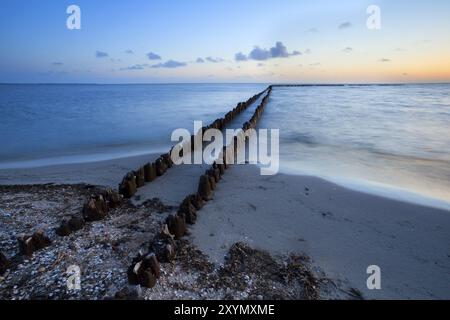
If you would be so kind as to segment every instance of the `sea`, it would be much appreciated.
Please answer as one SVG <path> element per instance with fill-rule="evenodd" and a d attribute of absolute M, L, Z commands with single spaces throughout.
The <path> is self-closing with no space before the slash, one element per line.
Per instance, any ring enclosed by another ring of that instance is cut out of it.
<path fill-rule="evenodd" d="M 450 208 L 450 84 L 349 85 L 305 85 L 293 87 L 274 87 L 267 107 L 259 124 L 259 128 L 280 129 L 280 168 L 282 173 L 318 176 L 344 186 L 385 196 L 424 204 Z M 72 163 L 99 161 L 142 154 L 166 151 L 173 143 L 170 139 L 172 131 L 177 128 L 193 129 L 193 120 L 200 120 L 206 124 L 223 115 L 238 103 L 265 89 L 268 84 L 140 84 L 118 85 L 83 84 L 0 84 L 0 133 L 2 144 L 0 151 L 0 169 L 14 169 Z"/>

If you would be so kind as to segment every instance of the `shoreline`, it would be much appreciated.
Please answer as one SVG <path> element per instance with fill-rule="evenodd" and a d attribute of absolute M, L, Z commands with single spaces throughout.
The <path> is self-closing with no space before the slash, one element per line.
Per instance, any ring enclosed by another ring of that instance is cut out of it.
<path fill-rule="evenodd" d="M 286 170 L 280 169 L 280 174 L 284 174 L 290 176 L 300 176 L 315 177 L 323 180 L 329 183 L 335 184 L 341 187 L 355 191 L 392 200 L 438 209 L 448 211 L 450 212 L 450 202 L 437 197 L 433 197 L 419 192 L 392 185 L 385 183 L 366 180 L 354 177 L 333 177 L 305 171 L 303 172 L 297 172 L 293 170 Z"/>
<path fill-rule="evenodd" d="M 125 155 L 103 160 L 86 161 L 69 163 L 45 165 L 41 166 L 9 168 L 0 168 L 0 186 L 52 184 L 78 184 L 82 183 L 116 188 L 125 173 L 140 167 L 144 163 L 151 162 L 157 159 L 164 151 L 159 152 L 144 152 L 133 155 Z M 304 177 L 315 177 L 329 183 L 338 185 L 339 187 L 391 200 L 443 210 L 450 211 L 450 202 L 436 197 L 432 197 L 415 191 L 379 182 L 375 182 L 357 178 L 335 177 L 321 175 L 316 172 L 300 171 L 280 168 L 278 174 L 289 176 Z M 196 165 L 194 169 L 187 172 L 199 172 L 207 167 L 206 165 Z"/>
<path fill-rule="evenodd" d="M 447 231 L 450 227 L 450 216 L 447 211 L 417 205 L 351 190 L 313 176 L 292 176 L 281 174 L 274 176 L 260 176 L 256 167 L 248 166 L 231 168 L 216 189 L 214 200 L 206 204 L 192 230 L 192 241 L 214 261 L 220 263 L 222 255 L 233 242 L 242 241 L 258 249 L 265 250 L 274 255 L 287 254 L 291 252 L 304 253 L 312 259 L 314 266 L 325 273 L 330 278 L 345 287 L 358 289 L 366 299 L 450 299 L 450 285 L 444 280 L 450 272 L 449 250 L 450 236 Z M 367 275 L 366 270 L 369 265 L 379 265 L 382 273 L 382 290 L 368 290 L 366 286 Z"/>
<path fill-rule="evenodd" d="M 166 145 L 166 148 L 156 148 L 150 152 L 147 150 L 143 151 L 143 148 L 138 148 L 131 150 L 119 152 L 84 153 L 69 155 L 64 155 L 44 158 L 28 159 L 22 159 L 15 161 L 8 161 L 0 162 L 0 170 L 13 170 L 45 168 L 49 167 L 73 165 L 79 165 L 109 161 L 116 161 L 122 159 L 144 156 L 159 153 L 163 153 L 170 147 Z"/>
<path fill-rule="evenodd" d="M 83 183 L 117 188 L 125 173 L 135 169 L 144 163 L 155 160 L 161 153 L 149 153 L 136 156 L 123 157 L 114 159 L 90 162 L 62 164 L 28 168 L 8 169 L 0 169 L 0 185 L 27 185 L 46 184 L 50 183 L 57 184 L 74 184 Z"/>

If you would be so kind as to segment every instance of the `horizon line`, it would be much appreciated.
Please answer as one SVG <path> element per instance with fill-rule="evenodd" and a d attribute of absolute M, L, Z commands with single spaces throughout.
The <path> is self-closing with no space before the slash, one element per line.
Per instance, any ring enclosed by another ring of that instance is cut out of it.
<path fill-rule="evenodd" d="M 310 82 L 312 83 L 281 82 L 277 83 L 263 82 L 141 82 L 126 82 L 122 83 L 118 82 L 103 82 L 105 83 L 97 82 L 0 82 L 0 85 L 167 85 L 206 84 L 230 84 L 237 85 L 241 84 L 243 85 L 248 84 L 257 85 L 280 86 L 350 86 L 355 85 L 359 86 L 378 85 L 392 86 L 399 85 L 415 85 L 438 84 L 450 84 L 450 80 L 449 82 L 369 82 L 365 83 L 351 82 L 341 82 L 318 83 Z"/>

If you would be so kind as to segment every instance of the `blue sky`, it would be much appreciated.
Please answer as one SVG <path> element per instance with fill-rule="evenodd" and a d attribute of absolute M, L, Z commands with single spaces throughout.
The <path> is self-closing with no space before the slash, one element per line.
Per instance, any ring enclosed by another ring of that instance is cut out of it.
<path fill-rule="evenodd" d="M 450 81 L 450 1 L 350 0 L 344 1 L 258 0 L 198 1 L 190 0 L 167 1 L 73 0 L 2 0 L 0 14 L 0 82 L 96 82 L 105 83 L 150 82 L 383 82 Z M 73 3 L 81 8 L 81 30 L 67 30 L 66 25 L 66 8 Z M 366 28 L 367 8 L 372 3 L 381 8 L 381 30 L 370 30 Z M 247 61 L 235 61 L 237 52 Z"/>

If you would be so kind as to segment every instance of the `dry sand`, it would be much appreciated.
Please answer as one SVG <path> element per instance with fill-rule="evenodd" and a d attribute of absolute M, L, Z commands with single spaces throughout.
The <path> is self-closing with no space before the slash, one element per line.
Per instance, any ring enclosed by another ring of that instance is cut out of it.
<path fill-rule="evenodd" d="M 235 166 L 226 173 L 213 198 L 202 210 L 197 223 L 192 230 L 193 242 L 215 261 L 220 261 L 231 244 L 237 241 L 247 242 L 253 247 L 267 250 L 273 254 L 292 252 L 304 253 L 311 257 L 315 265 L 324 271 L 326 275 L 344 287 L 356 288 L 363 293 L 364 298 L 408 299 L 413 298 L 436 299 L 450 299 L 450 212 L 388 199 L 347 189 L 315 177 L 278 174 L 274 176 L 259 176 L 259 169 L 254 166 Z M 366 284 L 367 277 L 366 270 L 369 265 L 377 265 L 381 267 L 382 290 L 368 290 Z"/>

